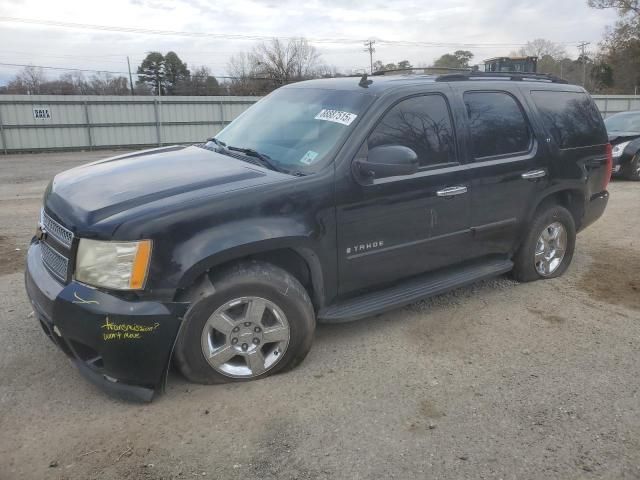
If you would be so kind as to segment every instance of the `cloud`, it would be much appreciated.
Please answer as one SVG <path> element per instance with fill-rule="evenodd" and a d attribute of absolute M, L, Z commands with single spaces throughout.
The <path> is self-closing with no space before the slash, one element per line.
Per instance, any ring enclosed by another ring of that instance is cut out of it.
<path fill-rule="evenodd" d="M 535 2 L 527 0 L 433 0 L 428 2 L 416 0 L 371 1 L 353 0 L 237 0 L 213 2 L 209 0 L 111 0 L 107 2 L 24 0 L 19 3 L 9 0 L 0 0 L 0 15 L 80 23 L 168 30 L 268 36 L 300 36 L 323 40 L 314 44 L 322 51 L 324 62 L 342 69 L 363 68 L 370 62 L 361 42 L 370 37 L 392 41 L 444 43 L 448 44 L 469 43 L 477 61 L 490 56 L 507 54 L 529 39 L 542 38 L 567 44 L 567 51 L 575 56 L 575 43 L 586 39 L 595 47 L 607 25 L 615 22 L 615 12 L 589 9 L 585 0 L 539 0 Z M 224 74 L 229 55 L 252 47 L 253 41 L 103 32 L 19 24 L 2 23 L 0 29 L 0 62 L 32 64 L 120 71 L 126 71 L 126 56 L 130 55 L 134 69 L 148 50 L 175 51 L 191 66 L 207 65 L 218 75 Z M 411 46 L 377 42 L 375 58 L 385 63 L 408 59 L 415 64 L 428 64 L 443 53 L 456 49 L 452 46 Z M 19 69 L 0 66 L 0 79 L 11 77 Z M 329 43 L 336 39 L 354 39 L 346 43 Z"/>

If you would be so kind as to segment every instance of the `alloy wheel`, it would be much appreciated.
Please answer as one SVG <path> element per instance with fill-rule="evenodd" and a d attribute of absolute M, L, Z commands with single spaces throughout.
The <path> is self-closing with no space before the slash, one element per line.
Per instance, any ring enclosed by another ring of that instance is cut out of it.
<path fill-rule="evenodd" d="M 534 259 L 536 271 L 542 276 L 545 277 L 552 275 L 560 266 L 564 258 L 567 246 L 567 233 L 563 224 L 559 222 L 555 222 L 544 228 L 537 242 Z"/>
<path fill-rule="evenodd" d="M 203 355 L 211 367 L 221 374 L 236 378 L 254 378 L 273 368 L 283 357 L 289 344 L 290 330 L 288 321 L 284 313 L 274 302 L 258 297 L 241 297 L 227 302 L 216 310 L 208 319 L 202 331 L 201 344 Z"/>

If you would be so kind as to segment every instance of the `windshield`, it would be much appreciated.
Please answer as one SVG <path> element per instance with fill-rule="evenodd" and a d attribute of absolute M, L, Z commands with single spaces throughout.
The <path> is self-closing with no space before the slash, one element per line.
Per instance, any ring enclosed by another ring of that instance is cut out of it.
<path fill-rule="evenodd" d="M 615 131 L 620 132 L 640 132 L 640 112 L 632 114 L 622 114 L 614 115 L 605 119 L 605 126 L 609 132 Z"/>
<path fill-rule="evenodd" d="M 275 91 L 251 107 L 220 132 L 215 138 L 226 145 L 255 151 L 267 156 L 274 165 L 283 171 L 296 172 L 308 172 L 317 171 L 318 167 L 332 158 L 332 153 L 355 125 L 356 120 L 370 103 L 372 97 L 358 92 L 342 91 L 306 88 L 282 88 Z"/>

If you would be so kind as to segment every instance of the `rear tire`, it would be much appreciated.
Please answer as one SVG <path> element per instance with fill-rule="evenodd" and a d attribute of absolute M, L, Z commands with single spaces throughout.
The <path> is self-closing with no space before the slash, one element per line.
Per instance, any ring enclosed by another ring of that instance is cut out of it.
<path fill-rule="evenodd" d="M 638 152 L 631 160 L 628 164 L 623 167 L 623 171 L 622 173 L 624 177 L 629 180 L 636 181 L 640 181 L 640 152 Z"/>
<path fill-rule="evenodd" d="M 202 280 L 201 284 L 193 288 L 194 298 L 186 315 L 176 343 L 175 352 L 175 361 L 182 374 L 189 380 L 196 383 L 211 384 L 258 379 L 293 368 L 305 358 L 311 347 L 315 326 L 315 314 L 310 300 L 304 287 L 292 275 L 280 268 L 264 262 L 251 261 L 239 263 L 224 271 Z"/>
<path fill-rule="evenodd" d="M 555 205 L 539 210 L 535 213 L 524 239 L 514 258 L 513 277 L 520 282 L 528 282 L 540 279 L 554 278 L 563 274 L 571 263 L 575 247 L 576 237 L 575 223 L 572 215 L 565 207 Z"/>

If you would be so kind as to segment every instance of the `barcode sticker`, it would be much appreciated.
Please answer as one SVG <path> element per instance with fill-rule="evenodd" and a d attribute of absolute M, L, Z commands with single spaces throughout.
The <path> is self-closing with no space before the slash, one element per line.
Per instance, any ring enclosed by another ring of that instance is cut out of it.
<path fill-rule="evenodd" d="M 348 126 L 357 118 L 357 115 L 349 112 L 327 109 L 322 109 L 314 118 L 319 120 L 323 120 L 342 124 Z"/>

